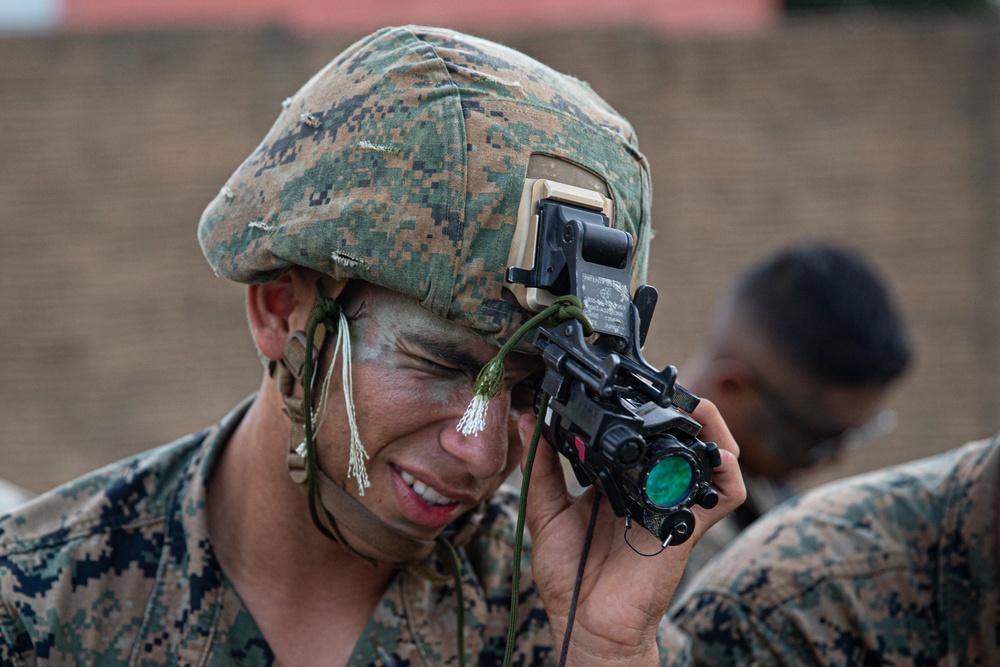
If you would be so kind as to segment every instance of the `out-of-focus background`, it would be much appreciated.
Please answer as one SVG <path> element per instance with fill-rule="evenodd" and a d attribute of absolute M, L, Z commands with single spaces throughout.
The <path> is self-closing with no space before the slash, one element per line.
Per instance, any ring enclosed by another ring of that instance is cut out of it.
<path fill-rule="evenodd" d="M 408 1 L 279 0 L 0 0 L 0 476 L 37 493 L 98 466 L 208 426 L 259 385 L 261 373 L 245 323 L 242 287 L 216 278 L 201 256 L 195 233 L 200 212 L 275 120 L 282 101 L 347 45 L 382 25 L 409 23 L 446 25 L 500 41 L 585 80 L 633 123 L 653 169 L 655 238 L 649 279 L 661 296 L 646 355 L 658 366 L 684 363 L 708 325 L 714 302 L 736 273 L 761 255 L 791 241 L 814 238 L 838 241 L 864 251 L 888 280 L 908 321 L 917 347 L 917 362 L 890 402 L 899 422 L 894 432 L 836 465 L 799 480 L 801 485 L 937 452 L 1000 430 L 1000 28 L 996 0 L 603 0 Z"/>

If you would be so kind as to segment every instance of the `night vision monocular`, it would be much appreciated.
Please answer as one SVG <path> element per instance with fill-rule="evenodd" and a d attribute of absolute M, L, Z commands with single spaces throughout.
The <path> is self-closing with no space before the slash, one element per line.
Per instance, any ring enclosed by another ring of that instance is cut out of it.
<path fill-rule="evenodd" d="M 598 192 L 541 179 L 530 185 L 530 197 L 524 202 L 506 277 L 509 287 L 524 307 L 537 312 L 561 295 L 570 294 L 581 298 L 584 313 L 594 327 L 594 335 L 585 338 L 582 323 L 572 319 L 536 331 L 534 343 L 541 350 L 546 370 L 536 395 L 536 414 L 544 391 L 550 398 L 543 420 L 543 434 L 551 445 L 568 459 L 581 487 L 599 483 L 615 514 L 626 519 L 627 528 L 635 521 L 657 537 L 664 547 L 683 543 L 694 533 L 693 504 L 710 509 L 718 503 L 718 494 L 710 485 L 714 468 L 721 464 L 718 447 L 697 439 L 701 425 L 687 414 L 696 407 L 699 399 L 676 383 L 677 368 L 670 366 L 659 372 L 645 360 L 641 352 L 657 299 L 656 289 L 645 284 L 630 296 L 630 270 L 634 244 L 631 234 L 610 227 L 611 201 Z"/>

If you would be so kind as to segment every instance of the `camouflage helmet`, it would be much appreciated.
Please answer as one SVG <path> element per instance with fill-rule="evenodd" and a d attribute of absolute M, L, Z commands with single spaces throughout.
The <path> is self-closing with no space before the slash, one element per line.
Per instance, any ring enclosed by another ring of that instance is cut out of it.
<path fill-rule="evenodd" d="M 339 278 L 364 280 L 415 298 L 431 312 L 479 332 L 492 343 L 505 341 L 528 315 L 502 287 L 529 162 L 542 156 L 592 176 L 613 205 L 613 226 L 631 233 L 636 247 L 631 274 L 632 290 L 644 280 L 649 237 L 650 188 L 647 162 L 638 150 L 632 126 L 586 85 L 505 46 L 445 29 L 409 26 L 383 29 L 352 45 L 284 102 L 282 113 L 257 149 L 241 165 L 204 212 L 199 225 L 199 243 L 216 274 L 248 284 L 273 280 L 296 264 Z"/>

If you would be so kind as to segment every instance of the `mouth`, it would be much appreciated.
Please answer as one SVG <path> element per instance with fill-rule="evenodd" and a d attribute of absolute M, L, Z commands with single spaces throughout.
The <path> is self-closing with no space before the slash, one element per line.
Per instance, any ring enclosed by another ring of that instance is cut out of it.
<path fill-rule="evenodd" d="M 425 503 L 430 506 L 446 506 L 459 504 L 457 500 L 447 497 L 426 484 L 416 479 L 407 472 L 400 470 L 399 472 L 400 476 L 407 486 Z"/>

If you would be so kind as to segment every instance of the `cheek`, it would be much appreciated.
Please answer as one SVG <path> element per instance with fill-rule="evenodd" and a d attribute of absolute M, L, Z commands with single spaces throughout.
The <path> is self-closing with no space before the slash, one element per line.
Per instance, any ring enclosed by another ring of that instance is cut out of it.
<path fill-rule="evenodd" d="M 744 415 L 741 437 L 743 442 L 738 441 L 741 446 L 741 458 L 744 452 L 742 448 L 744 443 L 749 451 L 748 458 L 759 467 L 772 465 L 775 460 L 780 458 L 784 453 L 783 439 L 780 427 L 762 408 L 752 408 Z"/>

